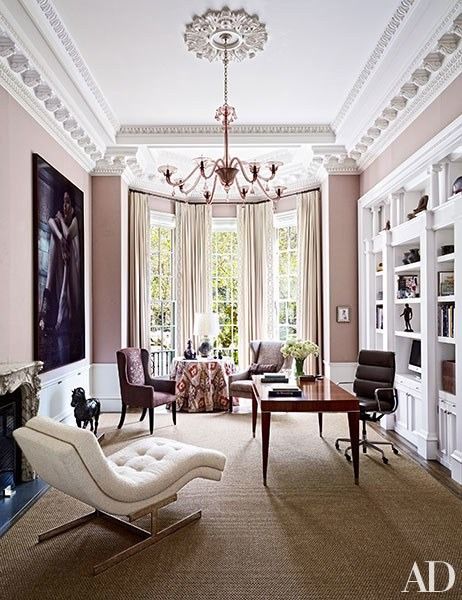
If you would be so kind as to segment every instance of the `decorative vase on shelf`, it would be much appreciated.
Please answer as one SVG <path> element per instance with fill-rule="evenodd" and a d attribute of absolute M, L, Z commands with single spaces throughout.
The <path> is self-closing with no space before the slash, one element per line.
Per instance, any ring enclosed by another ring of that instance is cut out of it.
<path fill-rule="evenodd" d="M 296 358 L 295 361 L 295 375 L 297 378 L 304 375 L 304 368 L 305 358 Z"/>

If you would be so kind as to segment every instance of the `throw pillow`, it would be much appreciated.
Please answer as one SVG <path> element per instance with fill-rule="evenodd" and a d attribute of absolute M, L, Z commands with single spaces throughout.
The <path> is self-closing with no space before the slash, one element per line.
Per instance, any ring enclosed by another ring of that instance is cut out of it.
<path fill-rule="evenodd" d="M 252 363 L 249 368 L 249 374 L 252 375 L 257 375 L 262 374 L 268 372 L 277 372 L 278 370 L 278 365 L 272 364 L 264 364 Z"/>

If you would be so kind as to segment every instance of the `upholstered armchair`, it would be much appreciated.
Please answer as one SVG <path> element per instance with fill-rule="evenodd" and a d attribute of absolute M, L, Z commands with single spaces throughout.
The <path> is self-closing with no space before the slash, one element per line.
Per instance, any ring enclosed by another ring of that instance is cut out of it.
<path fill-rule="evenodd" d="M 149 415 L 150 434 L 154 432 L 154 407 L 170 403 L 172 412 L 173 423 L 176 424 L 176 411 L 175 380 L 159 377 L 152 377 L 149 368 L 149 354 L 146 349 L 132 348 L 127 348 L 116 351 L 122 404 L 120 421 L 118 425 L 118 429 L 122 428 L 125 418 L 127 406 L 142 408 L 140 422 L 144 419 L 147 411 Z"/>
<path fill-rule="evenodd" d="M 229 409 L 231 413 L 233 409 L 233 397 L 252 398 L 252 375 L 261 374 L 265 372 L 277 372 L 284 368 L 290 368 L 292 364 L 292 357 L 284 358 L 281 353 L 281 349 L 285 342 L 277 341 L 250 341 L 250 347 L 252 358 L 252 363 L 246 370 L 229 376 L 228 384 L 229 388 Z"/>

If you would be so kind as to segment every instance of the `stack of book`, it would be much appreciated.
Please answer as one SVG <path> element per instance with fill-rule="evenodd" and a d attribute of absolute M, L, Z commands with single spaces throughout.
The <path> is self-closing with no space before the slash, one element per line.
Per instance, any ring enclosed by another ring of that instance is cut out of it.
<path fill-rule="evenodd" d="M 301 389 L 296 386 L 292 384 L 279 384 L 273 386 L 268 392 L 268 397 L 301 397 L 302 393 Z"/>
<path fill-rule="evenodd" d="M 438 336 L 445 337 L 454 338 L 454 315 L 455 307 L 454 303 L 445 303 L 439 304 L 438 325 Z"/>
<path fill-rule="evenodd" d="M 289 381 L 287 377 L 284 373 L 266 372 L 268 373 L 263 373 L 263 376 L 261 380 L 262 383 L 288 383 L 288 380 Z"/>
<path fill-rule="evenodd" d="M 377 306 L 376 307 L 376 329 L 383 329 L 384 319 L 383 320 L 384 311 L 383 306 L 379 305 Z"/>

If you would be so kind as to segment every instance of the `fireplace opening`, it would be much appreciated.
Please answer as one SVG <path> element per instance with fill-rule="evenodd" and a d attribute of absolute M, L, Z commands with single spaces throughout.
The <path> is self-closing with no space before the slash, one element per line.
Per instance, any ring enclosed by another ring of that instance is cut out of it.
<path fill-rule="evenodd" d="M 21 391 L 19 388 L 13 392 L 0 396 L 0 493 L 9 486 L 15 487 L 21 480 L 21 452 L 13 437 L 13 431 L 17 428 L 21 426 L 21 414 L 22 396 Z"/>

